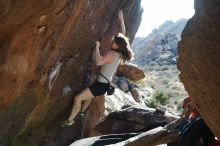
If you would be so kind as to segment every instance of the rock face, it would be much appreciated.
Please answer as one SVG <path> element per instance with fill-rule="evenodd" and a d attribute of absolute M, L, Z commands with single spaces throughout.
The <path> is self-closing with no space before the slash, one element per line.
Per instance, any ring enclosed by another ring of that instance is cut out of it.
<path fill-rule="evenodd" d="M 150 34 L 146 37 L 136 37 L 132 44 L 132 47 L 135 53 L 135 57 L 134 62 L 140 65 L 152 64 L 153 63 L 162 64 L 167 64 L 171 63 L 175 64 L 176 63 L 177 51 L 178 42 L 180 41 L 180 37 L 183 30 L 188 20 L 184 19 L 182 19 L 176 22 L 171 21 L 167 21 L 158 28 L 159 29 L 154 29 L 151 34 Z"/>
<path fill-rule="evenodd" d="M 103 104 L 104 100 L 104 98 L 100 96 L 101 97 L 96 97 L 92 102 L 85 116 L 86 117 L 82 117 L 78 116 L 74 119 L 77 121 L 74 125 L 67 127 L 60 128 L 56 133 L 53 139 L 48 145 L 51 146 L 63 146 L 68 145 L 75 140 L 87 137 L 99 121 L 101 116 L 102 118 L 105 108 Z"/>
<path fill-rule="evenodd" d="M 93 146 L 97 145 L 98 146 L 111 145 L 115 145 L 122 141 L 124 141 L 137 135 L 139 134 L 133 133 L 130 134 L 116 134 L 100 136 L 87 138 L 85 139 L 79 140 L 71 144 L 70 146 Z"/>
<path fill-rule="evenodd" d="M 109 113 L 121 110 L 122 107 L 125 106 L 129 106 L 133 105 L 138 106 L 145 106 L 144 101 L 140 102 L 136 102 L 134 98 L 133 98 L 131 93 L 125 93 L 119 89 L 117 88 L 116 87 L 115 92 L 113 95 L 105 95 L 105 115 L 108 115 Z"/>
<path fill-rule="evenodd" d="M 11 145 L 12 143 L 17 146 L 37 146 L 60 145 L 53 138 L 59 127 L 69 114 L 73 100 L 73 96 L 86 87 L 95 79 L 95 75 L 98 70 L 93 64 L 93 50 L 94 42 L 100 37 L 102 37 L 102 54 L 109 46 L 109 41 L 114 34 L 119 31 L 119 26 L 117 22 L 117 14 L 119 9 L 123 10 L 125 19 L 125 23 L 127 30 L 127 34 L 132 40 L 140 23 L 142 11 L 140 5 L 140 0 L 135 1 L 131 0 L 117 0 L 99 1 L 77 0 L 60 0 L 56 1 L 50 0 L 36 0 L 28 1 L 27 0 L 20 2 L 4 1 L 0 1 L 0 93 L 0 141 L 1 145 Z M 95 99 L 90 107 L 96 107 L 88 110 L 88 121 L 93 121 L 86 126 L 85 134 L 99 121 L 100 116 L 96 117 L 92 115 L 101 115 L 103 111 L 104 100 Z M 76 129 L 73 133 L 80 136 L 82 129 Z M 77 136 L 70 142 L 81 137 Z M 61 143 L 68 144 L 65 141 Z"/>
<path fill-rule="evenodd" d="M 144 107 L 145 106 L 141 107 L 140 105 L 138 106 L 131 106 L 122 110 L 110 113 L 105 119 L 105 120 L 100 123 L 94 130 L 92 134 L 92 136 L 103 135 L 112 134 L 133 133 L 142 132 L 150 130 L 159 126 L 163 126 L 179 118 L 175 116 L 168 113 L 164 114 L 165 113 L 157 112 L 156 110 Z"/>
<path fill-rule="evenodd" d="M 178 133 L 176 132 L 172 132 L 162 127 L 159 127 L 143 133 L 137 133 L 113 134 L 101 136 L 93 137 L 80 140 L 77 141 L 70 145 L 71 146 L 81 146 L 81 145 L 85 146 L 98 145 L 125 146 L 153 146 L 168 143 L 174 141 L 178 138 Z"/>
<path fill-rule="evenodd" d="M 146 77 L 145 76 L 145 75 L 143 70 L 139 67 L 136 65 L 130 63 L 126 63 L 128 64 L 121 65 L 118 67 L 117 72 L 118 75 L 122 75 L 126 77 L 128 79 L 136 81 L 140 80 Z"/>
<path fill-rule="evenodd" d="M 182 34 L 182 40 L 179 44 L 179 54 L 178 67 L 181 72 L 180 78 L 184 84 L 186 89 L 191 97 L 192 101 L 198 110 L 199 112 L 216 136 L 220 139 L 220 123 L 219 125 L 220 117 L 220 78 L 220 48 L 219 50 L 220 42 L 220 18 L 219 20 L 220 12 L 220 1 L 218 0 L 206 1 L 208 0 L 195 0 L 195 8 L 196 12 L 195 15 L 188 23 Z"/>

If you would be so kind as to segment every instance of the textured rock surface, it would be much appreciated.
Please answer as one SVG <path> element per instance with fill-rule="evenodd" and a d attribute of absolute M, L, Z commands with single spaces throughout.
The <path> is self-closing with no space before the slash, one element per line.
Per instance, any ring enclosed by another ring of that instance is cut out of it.
<path fill-rule="evenodd" d="M 69 114 L 74 95 L 87 86 L 94 80 L 97 69 L 91 62 L 93 54 L 92 48 L 96 40 L 101 36 L 103 37 L 102 42 L 102 54 L 109 46 L 109 42 L 113 34 L 117 32 L 119 27 L 117 20 L 117 13 L 120 8 L 124 13 L 126 26 L 128 35 L 132 40 L 140 22 L 141 17 L 140 0 L 136 1 L 130 0 L 109 0 L 99 1 L 77 0 L 60 0 L 56 1 L 50 0 L 26 0 L 22 1 L 0 1 L 0 92 L 0 141 L 1 145 L 11 145 L 12 142 L 17 146 L 33 146 L 60 145 L 53 138 L 59 127 Z M 97 108 L 88 110 L 90 124 L 85 132 L 86 134 L 95 125 L 99 118 L 89 114 L 102 115 L 104 100 L 94 100 L 91 106 Z M 81 129 L 76 129 L 73 133 L 80 136 Z M 76 135 L 75 139 L 80 138 Z"/>
<path fill-rule="evenodd" d="M 145 76 L 144 71 L 137 66 L 133 64 L 129 63 L 125 63 L 127 64 L 121 65 L 119 66 L 117 70 L 117 74 L 119 75 L 123 75 L 124 76 L 128 79 L 136 81 L 143 79 Z"/>
<path fill-rule="evenodd" d="M 180 56 L 178 62 L 178 67 L 181 72 L 180 78 L 184 84 L 186 89 L 191 97 L 194 104 L 208 125 L 220 140 L 220 123 L 219 125 L 220 117 L 220 66 L 220 18 L 219 20 L 220 12 L 220 0 L 213 0 L 209 1 L 205 0 L 195 0 L 195 8 L 196 12 L 195 15 L 188 23 L 182 34 L 182 40 L 178 47 L 180 47 L 179 52 Z"/>
<path fill-rule="evenodd" d="M 121 134 L 116 134 L 101 136 L 84 139 L 77 141 L 70 145 L 71 146 L 77 146 L 81 145 L 85 146 L 98 145 L 125 146 L 153 146 L 161 144 L 163 144 L 174 141 L 178 138 L 178 133 L 172 132 L 162 127 L 159 127 L 140 134 L 139 133 Z"/>
<path fill-rule="evenodd" d="M 102 146 L 106 145 L 115 144 L 119 142 L 124 141 L 128 139 L 137 135 L 139 134 L 135 133 L 132 133 L 130 134 L 116 134 L 108 135 L 93 137 L 88 138 L 80 140 L 77 141 L 71 144 L 70 146 L 90 146 L 94 145 L 93 146 L 97 145 L 98 146 Z"/>
<path fill-rule="evenodd" d="M 138 64 L 138 65 L 145 66 L 145 65 L 154 63 L 162 65 L 165 64 L 176 64 L 177 50 L 178 42 L 180 41 L 181 37 L 180 38 L 182 31 L 183 30 L 188 20 L 184 19 L 181 19 L 176 22 L 171 21 L 167 21 L 160 26 L 159 28 L 155 28 L 147 37 L 136 37 L 132 43 L 132 47 L 135 53 L 135 57 L 134 62 Z"/>
<path fill-rule="evenodd" d="M 158 127 L 158 128 L 153 129 L 149 131 L 147 131 L 136 136 L 128 139 L 125 141 L 116 144 L 119 146 L 119 145 L 130 146 L 153 146 L 157 145 L 166 144 L 170 142 L 175 141 L 178 137 L 178 133 L 176 132 L 171 132 L 171 131 L 166 129 L 162 127 Z"/>
<path fill-rule="evenodd" d="M 163 126 L 179 118 L 175 116 L 168 113 L 164 114 L 160 112 L 157 112 L 153 109 L 152 109 L 144 107 L 139 106 L 135 106 L 123 109 L 122 110 L 110 113 L 99 125 L 97 125 L 92 134 L 93 136 L 110 134 L 129 133 L 133 133 L 147 131 L 154 128 L 159 126 Z"/>
<path fill-rule="evenodd" d="M 60 128 L 57 132 L 54 137 L 54 141 L 50 142 L 49 146 L 61 146 L 68 145 L 75 140 L 87 137 L 91 134 L 90 133 L 99 121 L 100 117 L 103 117 L 104 110 L 104 106 L 103 101 L 104 103 L 104 97 L 96 97 L 92 102 L 85 116 L 86 117 L 83 117 L 77 116 L 76 119 L 77 122 L 73 125 L 69 127 Z"/>
<path fill-rule="evenodd" d="M 141 101 L 143 102 L 136 102 L 134 98 L 132 97 L 131 93 L 125 93 L 119 89 L 117 88 L 116 87 L 115 92 L 113 95 L 105 95 L 105 115 L 107 115 L 111 112 L 113 112 L 121 110 L 122 107 L 126 105 L 127 106 L 132 106 L 130 105 L 137 106 L 144 106 L 145 104 L 143 100 Z"/>

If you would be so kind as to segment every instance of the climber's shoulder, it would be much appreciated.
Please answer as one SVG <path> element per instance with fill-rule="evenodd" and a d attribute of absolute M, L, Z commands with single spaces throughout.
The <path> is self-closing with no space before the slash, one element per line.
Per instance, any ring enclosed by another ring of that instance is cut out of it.
<path fill-rule="evenodd" d="M 110 57 L 115 55 L 114 51 L 110 50 L 107 50 L 106 55 L 110 56 Z"/>
<path fill-rule="evenodd" d="M 105 56 L 105 57 L 108 61 L 108 63 L 112 63 L 114 60 L 117 52 L 111 51 L 113 50 L 108 50 Z"/>
<path fill-rule="evenodd" d="M 109 56 L 113 58 L 114 59 L 117 54 L 120 54 L 117 52 L 112 50 L 108 50 L 108 52 Z"/>

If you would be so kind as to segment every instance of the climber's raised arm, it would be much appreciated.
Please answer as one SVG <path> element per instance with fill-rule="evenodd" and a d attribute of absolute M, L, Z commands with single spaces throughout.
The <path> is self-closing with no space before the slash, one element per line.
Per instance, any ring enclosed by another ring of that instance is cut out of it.
<path fill-rule="evenodd" d="M 102 58 L 100 54 L 100 49 L 99 51 L 100 46 L 100 42 L 98 41 L 96 41 L 95 54 L 95 61 L 97 65 L 97 61 L 98 63 L 100 59 L 101 61 Z"/>
<path fill-rule="evenodd" d="M 118 14 L 118 15 L 120 22 L 121 30 L 122 34 L 124 34 L 125 36 L 126 31 L 125 27 L 123 13 L 121 9 Z"/>
<path fill-rule="evenodd" d="M 112 62 L 114 59 L 113 54 L 114 56 L 114 54 L 110 52 L 106 53 L 107 54 L 102 57 L 100 54 L 100 49 L 99 51 L 100 46 L 100 42 L 98 41 L 96 41 L 96 45 L 95 50 L 96 48 L 95 55 L 95 61 L 97 66 L 102 66 L 100 65 L 107 64 L 112 63 Z"/>

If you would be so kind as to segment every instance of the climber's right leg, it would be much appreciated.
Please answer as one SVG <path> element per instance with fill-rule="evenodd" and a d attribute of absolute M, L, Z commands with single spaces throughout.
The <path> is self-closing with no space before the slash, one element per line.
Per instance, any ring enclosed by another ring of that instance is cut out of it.
<path fill-rule="evenodd" d="M 80 112 L 85 112 L 88 107 L 91 103 L 92 99 L 88 100 L 87 100 L 82 103 L 82 107 Z"/>

